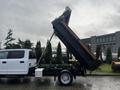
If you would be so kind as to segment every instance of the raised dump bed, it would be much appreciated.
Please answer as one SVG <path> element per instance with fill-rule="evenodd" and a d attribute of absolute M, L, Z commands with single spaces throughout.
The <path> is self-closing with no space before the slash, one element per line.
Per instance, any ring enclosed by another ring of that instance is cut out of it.
<path fill-rule="evenodd" d="M 94 70 L 100 65 L 100 61 L 95 59 L 97 58 L 90 52 L 88 50 L 85 46 L 80 40 L 78 36 L 74 33 L 68 25 L 69 20 L 71 13 L 71 9 L 67 7 L 65 11 L 59 18 L 55 19 L 52 23 L 54 30 L 55 33 L 64 44 L 68 49 L 75 57 L 79 62 L 79 63 L 85 67 L 86 69 L 90 70 Z"/>

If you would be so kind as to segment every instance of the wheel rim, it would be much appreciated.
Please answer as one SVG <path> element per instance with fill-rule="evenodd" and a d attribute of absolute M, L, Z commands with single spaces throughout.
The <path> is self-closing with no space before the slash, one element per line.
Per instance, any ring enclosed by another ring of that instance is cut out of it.
<path fill-rule="evenodd" d="M 68 73 L 64 73 L 60 76 L 62 77 L 60 78 L 62 83 L 64 84 L 68 84 L 69 83 L 71 79 L 69 74 Z"/>

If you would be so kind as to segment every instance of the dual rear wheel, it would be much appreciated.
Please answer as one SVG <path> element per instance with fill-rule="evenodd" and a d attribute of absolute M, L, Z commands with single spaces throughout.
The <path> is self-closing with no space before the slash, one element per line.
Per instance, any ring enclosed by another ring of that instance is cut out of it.
<path fill-rule="evenodd" d="M 64 71 L 61 71 L 58 77 L 58 80 L 61 85 L 68 85 L 72 84 L 73 80 L 73 76 L 71 72 L 67 70 L 62 70 Z"/>

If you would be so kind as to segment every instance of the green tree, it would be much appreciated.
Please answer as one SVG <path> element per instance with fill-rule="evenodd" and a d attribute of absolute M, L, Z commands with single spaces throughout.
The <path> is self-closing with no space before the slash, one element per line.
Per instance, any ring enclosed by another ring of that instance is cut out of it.
<path fill-rule="evenodd" d="M 20 47 L 21 48 L 31 49 L 33 45 L 33 43 L 29 40 L 21 41 L 23 40 L 18 39 L 18 42 L 17 43 Z"/>
<path fill-rule="evenodd" d="M 13 43 L 12 43 L 15 39 L 12 37 L 13 33 L 12 29 L 9 29 L 8 34 L 7 32 L 7 37 L 5 39 L 6 42 L 4 44 L 5 48 L 8 49 L 13 48 Z"/>
<path fill-rule="evenodd" d="M 42 53 L 41 44 L 39 40 L 36 44 L 35 51 L 36 53 L 37 63 Z"/>
<path fill-rule="evenodd" d="M 68 63 L 70 58 L 70 53 L 68 49 L 66 47 L 66 58 L 64 59 L 64 63 Z"/>
<path fill-rule="evenodd" d="M 97 45 L 96 50 L 96 57 L 98 60 L 101 54 L 101 46 L 99 45 Z"/>
<path fill-rule="evenodd" d="M 106 62 L 109 64 L 111 64 L 112 60 L 112 55 L 111 48 L 107 48 L 106 57 Z"/>
<path fill-rule="evenodd" d="M 62 55 L 62 51 L 60 42 L 59 41 L 57 48 L 57 49 L 56 62 L 58 64 L 62 64 L 63 62 Z"/>
<path fill-rule="evenodd" d="M 50 42 L 48 41 L 47 40 L 46 51 L 44 57 L 46 65 L 47 64 L 53 63 L 52 62 L 52 47 Z"/>
<path fill-rule="evenodd" d="M 17 44 L 21 47 L 19 48 L 23 48 L 24 46 L 24 41 L 22 41 L 19 37 Z"/>
<path fill-rule="evenodd" d="M 21 48 L 19 44 L 17 44 L 13 43 L 12 45 L 11 43 L 11 48 L 13 49 L 17 49 Z"/>
<path fill-rule="evenodd" d="M 25 39 L 23 48 L 30 49 L 32 48 L 33 44 L 33 42 L 32 44 L 30 40 L 26 40 Z"/>
<path fill-rule="evenodd" d="M 117 58 L 120 59 L 120 46 L 118 49 L 118 53 Z"/>

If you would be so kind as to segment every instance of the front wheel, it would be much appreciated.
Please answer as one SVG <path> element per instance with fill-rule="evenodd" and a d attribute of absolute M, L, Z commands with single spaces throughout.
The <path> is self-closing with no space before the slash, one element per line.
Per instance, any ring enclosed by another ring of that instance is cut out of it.
<path fill-rule="evenodd" d="M 70 71 L 66 70 L 62 70 L 64 71 L 61 71 L 60 75 L 58 77 L 58 81 L 59 81 L 61 85 L 68 85 L 72 84 L 73 80 L 73 76 Z"/>

